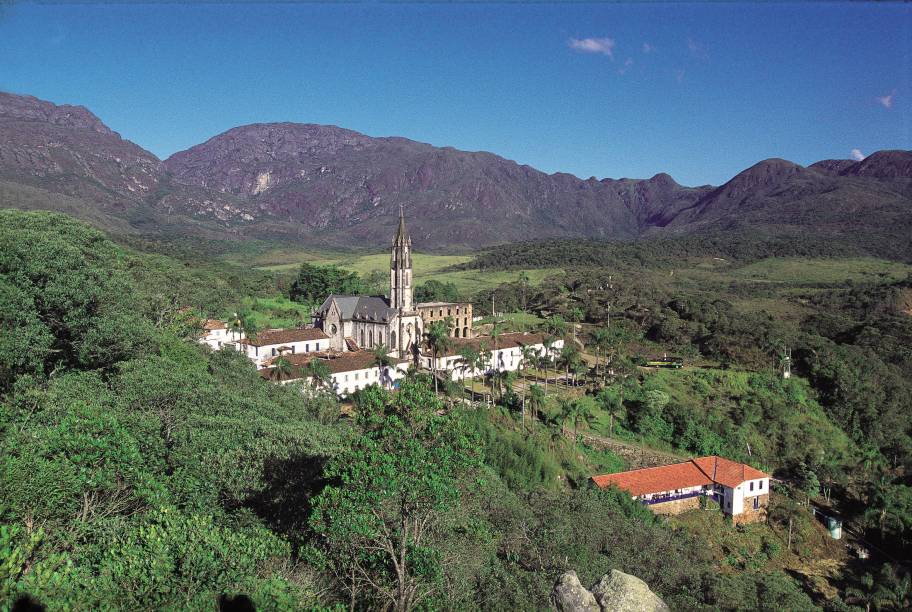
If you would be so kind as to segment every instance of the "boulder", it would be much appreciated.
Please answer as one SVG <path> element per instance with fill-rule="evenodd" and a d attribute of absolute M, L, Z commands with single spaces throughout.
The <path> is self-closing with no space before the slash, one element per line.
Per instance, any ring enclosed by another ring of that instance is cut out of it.
<path fill-rule="evenodd" d="M 605 574 L 590 590 L 602 610 L 609 610 L 613 612 L 670 612 L 669 608 L 662 599 L 652 592 L 645 582 L 634 576 L 613 569 L 609 574 Z"/>
<path fill-rule="evenodd" d="M 634 576 L 615 570 L 605 575 L 590 589 L 584 588 L 580 582 L 577 573 L 571 570 L 561 575 L 554 587 L 551 597 L 552 604 L 559 612 L 671 612 L 662 599 L 652 592 L 647 584 Z"/>
<path fill-rule="evenodd" d="M 592 593 L 582 586 L 576 572 L 571 570 L 561 575 L 554 587 L 551 597 L 552 604 L 561 612 L 600 612 L 601 608 Z"/>

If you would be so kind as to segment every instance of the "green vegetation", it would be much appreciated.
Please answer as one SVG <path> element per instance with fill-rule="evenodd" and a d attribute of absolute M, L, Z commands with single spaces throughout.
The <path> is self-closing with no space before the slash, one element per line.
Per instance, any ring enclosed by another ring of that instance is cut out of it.
<path fill-rule="evenodd" d="M 62 215 L 2 211 L 0 226 L 0 607 L 27 596 L 54 609 L 214 609 L 220 597 L 247 596 L 260 609 L 541 609 L 558 574 L 573 568 L 587 584 L 614 568 L 641 577 L 675 609 L 903 609 L 909 606 L 909 567 L 887 560 L 908 558 L 912 510 L 912 283 L 903 264 L 859 258 L 834 246 L 700 241 L 646 245 L 556 242 L 541 253 L 522 245 L 494 250 L 501 258 L 424 260 L 437 268 L 427 294 L 466 297 L 509 313 L 494 331 L 535 327 L 567 344 L 518 374 L 498 373 L 470 384 L 495 399 L 488 405 L 462 401 L 465 389 L 444 384 L 436 395 L 430 376 L 412 371 L 395 394 L 370 386 L 344 411 L 326 387 L 325 363 L 313 367 L 314 385 L 277 385 L 260 377 L 250 362 L 233 351 L 211 352 L 197 344 L 200 318 L 219 315 L 250 329 L 305 324 L 314 300 L 348 282 L 372 286 L 371 273 L 387 269 L 388 256 L 347 255 L 361 270 L 312 258 L 295 285 L 281 274 L 137 253 Z M 735 528 L 713 510 L 697 510 L 666 521 L 620 492 L 589 487 L 589 476 L 631 466 L 626 448 L 667 457 L 716 453 L 772 471 L 785 485 L 775 491 L 768 523 Z M 807 511 L 807 500 L 829 507 L 881 552 L 869 561 L 851 561 Z M 685 356 L 682 369 L 647 368 L 637 365 L 665 353 Z M 741 255 L 758 246 L 794 257 L 773 260 Z M 440 352 L 449 340 L 438 325 L 428 339 Z M 790 348 L 792 378 L 781 375 Z"/>

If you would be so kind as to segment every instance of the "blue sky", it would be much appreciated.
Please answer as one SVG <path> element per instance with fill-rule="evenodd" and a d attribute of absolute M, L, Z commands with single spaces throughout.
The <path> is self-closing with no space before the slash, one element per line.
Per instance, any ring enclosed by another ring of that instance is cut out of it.
<path fill-rule="evenodd" d="M 718 184 L 761 159 L 780 156 L 803 164 L 888 148 L 912 149 L 912 6 L 900 4 L 783 3 L 761 4 L 389 4 L 385 3 L 327 4 L 0 4 L 0 89 L 56 101 L 86 105 L 114 130 L 163 158 L 237 125 L 256 122 L 289 121 L 335 124 L 375 136 L 398 135 L 441 146 L 490 151 L 549 172 L 566 171 L 581 177 L 648 177 L 665 170 L 683 184 Z"/>

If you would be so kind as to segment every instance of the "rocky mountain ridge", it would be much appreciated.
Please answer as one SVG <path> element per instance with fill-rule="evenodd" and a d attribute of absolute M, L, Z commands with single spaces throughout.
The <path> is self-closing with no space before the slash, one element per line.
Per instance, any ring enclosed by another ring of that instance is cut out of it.
<path fill-rule="evenodd" d="M 112 131 L 84 107 L 53 104 L 27 96 L 0 93 L 0 180 L 79 198 L 112 214 L 190 224 L 188 233 L 203 225 L 227 235 L 379 246 L 388 243 L 400 204 L 406 208 L 415 245 L 424 249 L 472 248 L 520 240 L 569 237 L 632 239 L 657 235 L 749 229 L 777 233 L 873 233 L 891 238 L 910 228 L 912 201 L 912 151 L 881 151 L 860 162 L 827 159 L 807 167 L 777 159 L 761 161 L 720 186 L 684 187 L 664 172 L 647 179 L 582 179 L 566 173 L 547 174 L 487 152 L 468 152 L 395 137 L 376 138 L 334 126 L 287 123 L 255 124 L 233 128 L 163 161 Z M 16 201 L 2 201 L 0 206 L 16 206 Z"/>

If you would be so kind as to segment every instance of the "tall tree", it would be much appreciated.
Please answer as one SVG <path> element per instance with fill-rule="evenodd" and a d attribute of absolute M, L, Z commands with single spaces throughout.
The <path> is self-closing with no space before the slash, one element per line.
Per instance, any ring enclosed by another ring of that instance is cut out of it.
<path fill-rule="evenodd" d="M 432 354 L 432 369 L 434 381 L 434 386 L 435 394 L 438 390 L 437 371 L 438 354 L 445 352 L 453 345 L 449 334 L 452 321 L 448 316 L 445 320 L 434 321 L 425 328 L 424 334 L 427 345 L 431 348 Z"/>
<path fill-rule="evenodd" d="M 280 356 L 272 361 L 272 367 L 270 371 L 270 378 L 277 382 L 281 382 L 290 379 L 293 374 L 293 367 L 289 360 L 283 356 Z"/>
<path fill-rule="evenodd" d="M 359 411 L 359 423 L 363 431 L 351 447 L 330 462 L 323 475 L 333 483 L 325 488 L 314 503 L 310 524 L 319 539 L 320 549 L 330 566 L 349 581 L 352 608 L 360 605 L 406 612 L 427 604 L 442 592 L 444 564 L 441 553 L 434 545 L 434 531 L 442 517 L 454 508 L 460 497 L 460 478 L 480 467 L 480 449 L 461 421 L 459 411 L 442 413 L 442 402 L 422 381 L 405 381 L 395 399 L 387 398 L 381 411 Z"/>
<path fill-rule="evenodd" d="M 331 370 L 324 360 L 317 358 L 313 358 L 304 367 L 304 372 L 305 377 L 310 378 L 311 383 L 314 388 L 325 387 L 329 387 L 331 383 Z"/>

